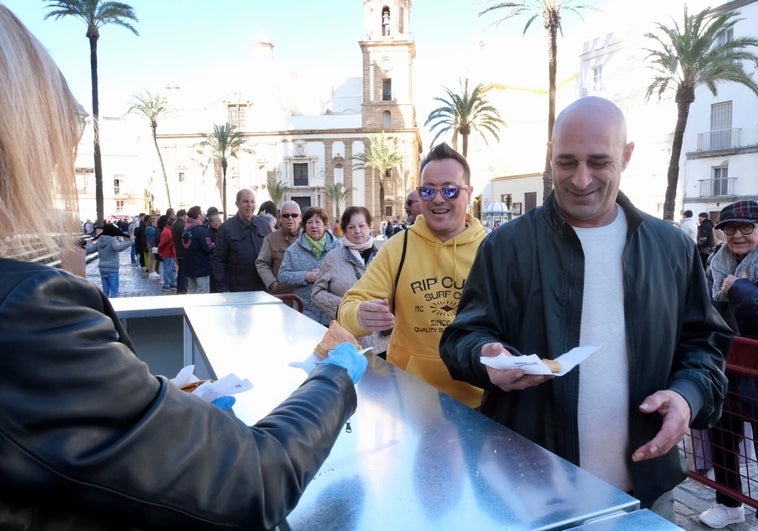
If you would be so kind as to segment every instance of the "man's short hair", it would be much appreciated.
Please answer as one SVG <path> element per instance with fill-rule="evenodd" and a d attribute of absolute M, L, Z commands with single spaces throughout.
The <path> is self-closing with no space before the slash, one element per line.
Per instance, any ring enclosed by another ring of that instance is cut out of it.
<path fill-rule="evenodd" d="M 690 218 L 693 216 L 693 212 L 690 210 L 685 210 L 684 213 L 683 212 L 685 218 Z"/>
<path fill-rule="evenodd" d="M 421 174 L 425 166 L 430 162 L 437 160 L 452 159 L 458 161 L 462 166 L 464 170 L 464 175 L 463 175 L 465 184 L 470 184 L 470 168 L 465 158 L 459 153 L 453 149 L 446 143 L 443 142 L 431 149 L 421 163 L 419 173 Z"/>
<path fill-rule="evenodd" d="M 184 209 L 179 209 L 177 212 L 177 217 L 179 217 L 187 215 L 187 211 Z"/>
<path fill-rule="evenodd" d="M 187 213 L 188 217 L 192 219 L 197 219 L 199 215 L 200 215 L 202 211 L 202 207 L 197 205 L 192 207 L 191 207 Z"/>

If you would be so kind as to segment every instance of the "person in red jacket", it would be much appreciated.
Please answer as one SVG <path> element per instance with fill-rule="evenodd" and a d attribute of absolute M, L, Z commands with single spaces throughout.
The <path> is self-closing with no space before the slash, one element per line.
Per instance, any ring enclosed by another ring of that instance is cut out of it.
<path fill-rule="evenodd" d="M 158 253 L 162 260 L 162 276 L 163 284 L 162 291 L 169 292 L 177 288 L 176 252 L 173 239 L 173 226 L 175 218 L 168 217 L 165 226 L 160 235 L 158 246 Z"/>

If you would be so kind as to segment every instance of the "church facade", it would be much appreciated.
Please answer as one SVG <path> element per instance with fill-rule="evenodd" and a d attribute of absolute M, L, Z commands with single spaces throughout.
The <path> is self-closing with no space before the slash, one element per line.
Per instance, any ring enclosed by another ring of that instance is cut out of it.
<path fill-rule="evenodd" d="M 377 221 L 404 216 L 403 204 L 407 191 L 416 186 L 422 146 L 413 103 L 413 65 L 415 46 L 410 29 L 411 0 L 364 0 L 364 28 L 359 44 L 362 62 L 361 76 L 340 81 L 317 113 L 305 113 L 287 100 L 293 80 L 279 70 L 274 55 L 274 44 L 260 41 L 254 45 L 248 80 L 238 87 L 225 87 L 224 94 L 211 104 L 198 105 L 196 101 L 181 101 L 181 95 L 169 94 L 168 106 L 178 110 L 162 120 L 158 133 L 158 140 L 167 174 L 174 208 L 184 208 L 196 204 L 221 208 L 221 170 L 219 161 L 204 143 L 205 134 L 214 128 L 210 125 L 200 132 L 198 124 L 233 124 L 243 133 L 245 141 L 234 158 L 227 155 L 227 209 L 229 216 L 235 212 L 234 197 L 239 188 L 252 188 L 256 193 L 259 204 L 269 198 L 268 188 L 272 183 L 287 188 L 284 200 L 296 200 L 302 207 L 317 206 L 325 208 L 332 222 L 349 205 L 366 206 Z M 353 168 L 360 163 L 353 157 L 366 151 L 372 136 L 383 135 L 396 143 L 404 161 L 384 179 L 385 211 L 380 211 L 379 180 L 374 170 Z M 337 206 L 327 190 L 340 182 L 348 193 L 344 201 Z M 162 183 L 155 183 L 158 209 Z"/>

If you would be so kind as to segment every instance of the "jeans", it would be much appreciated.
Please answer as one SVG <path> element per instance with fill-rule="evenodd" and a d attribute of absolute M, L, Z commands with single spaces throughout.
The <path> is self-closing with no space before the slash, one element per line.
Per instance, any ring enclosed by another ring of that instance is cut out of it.
<path fill-rule="evenodd" d="M 177 258 L 176 260 L 178 264 L 178 270 L 176 283 L 177 285 L 177 293 L 179 294 L 183 293 L 187 293 L 188 288 L 187 287 L 187 278 L 183 275 L 182 258 Z"/>
<path fill-rule="evenodd" d="M 136 264 L 137 262 L 136 243 L 132 242 L 132 244 L 130 250 L 130 254 L 131 262 L 132 264 Z"/>
<path fill-rule="evenodd" d="M 110 298 L 117 297 L 119 290 L 119 272 L 101 273 L 102 291 Z"/>
<path fill-rule="evenodd" d="M 210 293 L 210 276 L 206 276 L 202 277 L 187 277 L 188 283 L 188 293 L 192 294 L 195 293 Z"/>
<path fill-rule="evenodd" d="M 175 258 L 171 257 L 164 257 L 162 263 L 162 271 L 163 287 L 168 288 L 175 285 L 177 280 L 176 275 Z"/>

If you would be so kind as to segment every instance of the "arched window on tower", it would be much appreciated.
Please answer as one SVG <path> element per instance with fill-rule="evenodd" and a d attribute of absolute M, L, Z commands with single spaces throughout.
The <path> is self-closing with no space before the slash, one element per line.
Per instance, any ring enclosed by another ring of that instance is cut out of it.
<path fill-rule="evenodd" d="M 384 6 L 382 10 L 382 36 L 390 36 L 390 11 L 388 6 Z"/>
<path fill-rule="evenodd" d="M 383 129 L 390 129 L 391 127 L 391 112 L 389 111 L 384 111 L 383 114 Z"/>

